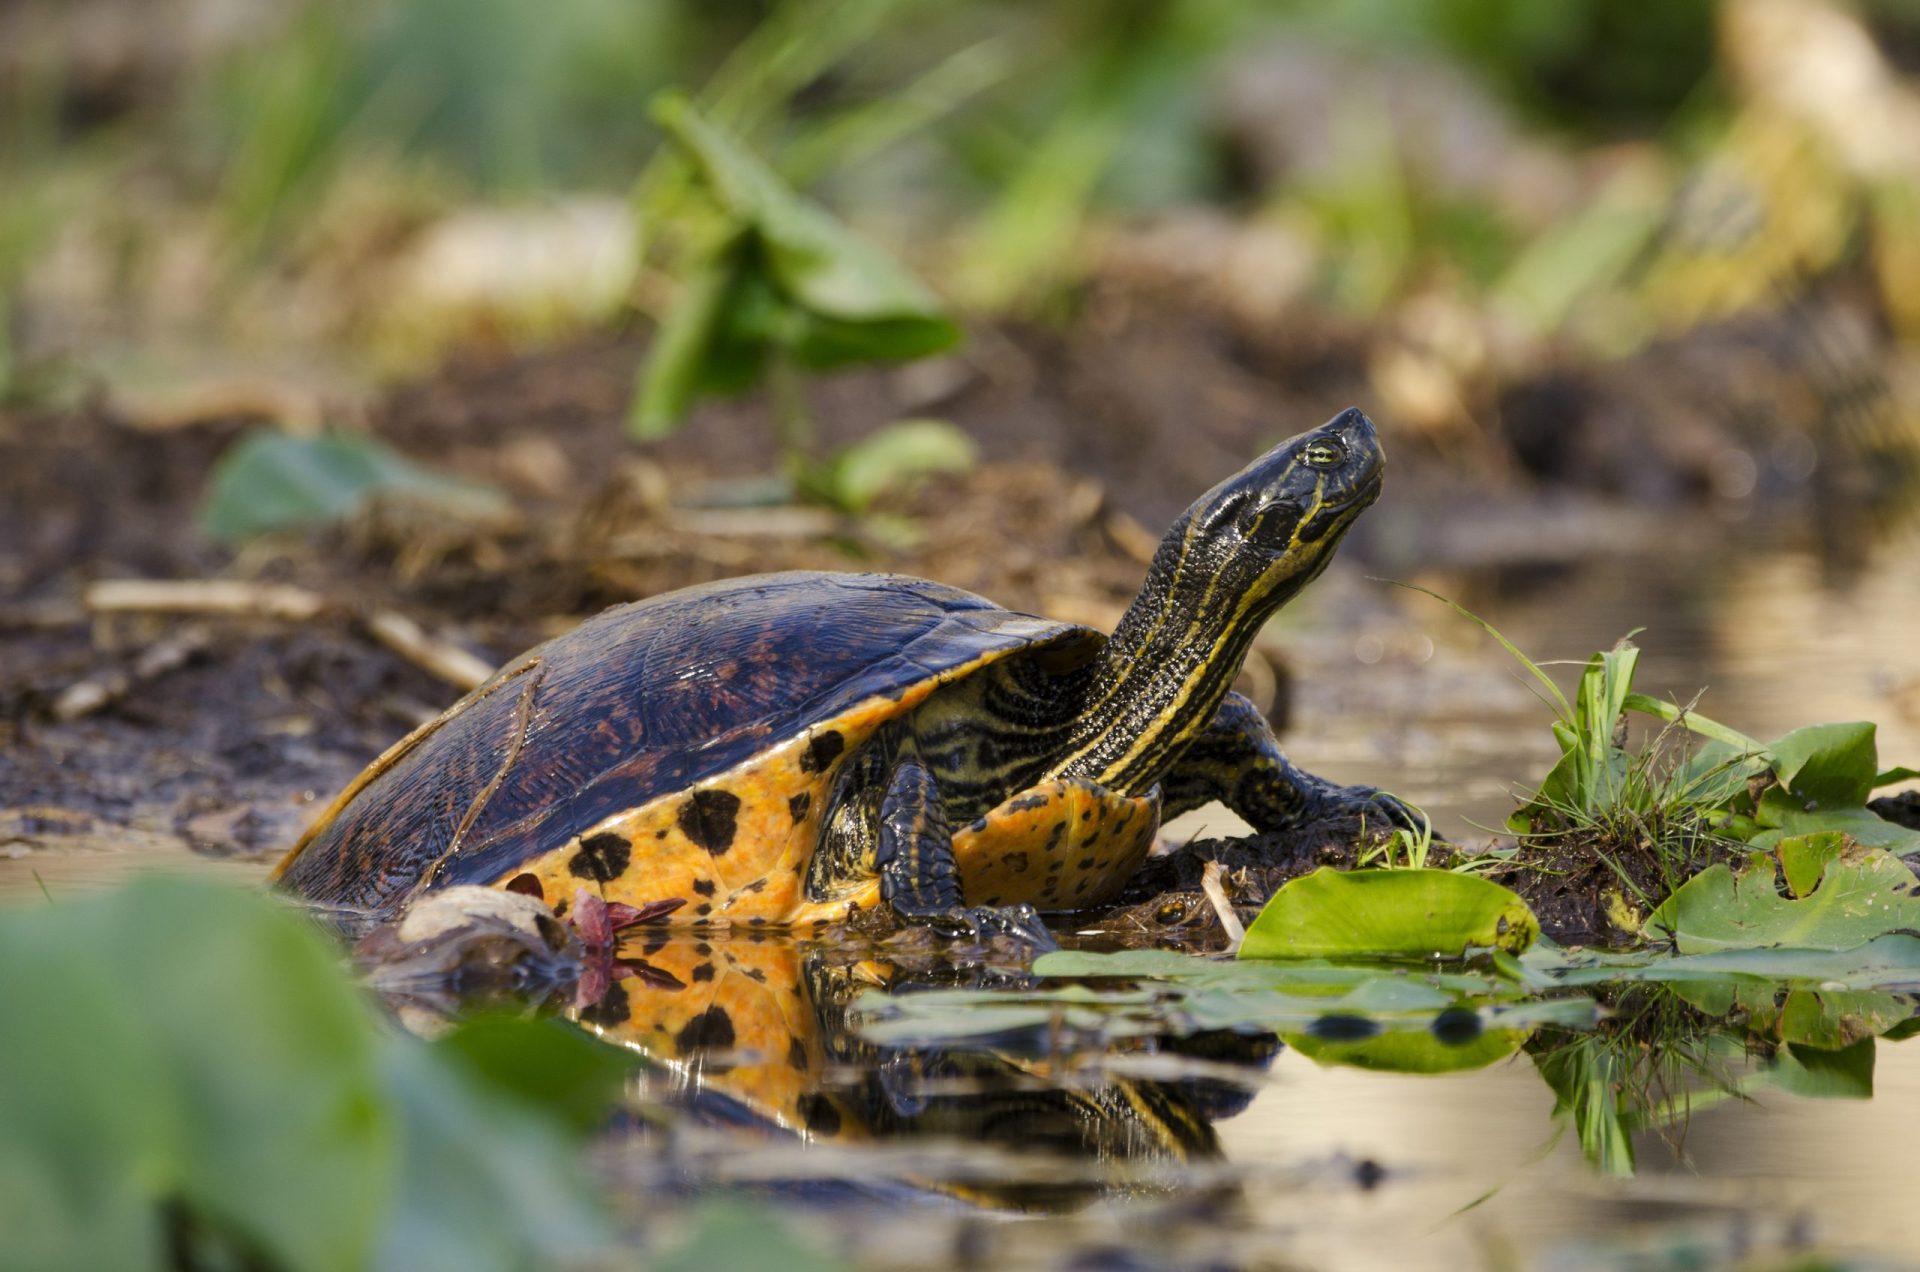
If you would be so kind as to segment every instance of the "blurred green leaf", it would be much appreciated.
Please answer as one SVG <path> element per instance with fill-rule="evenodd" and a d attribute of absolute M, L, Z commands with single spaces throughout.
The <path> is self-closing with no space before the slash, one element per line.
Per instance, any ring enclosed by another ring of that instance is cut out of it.
<path fill-rule="evenodd" d="M 178 879 L 148 878 L 92 899 L 0 913 L 0 1013 L 0 1232 L 0 1268 L 209 1266 L 224 1261 L 306 1270 L 387 1267 L 515 1268 L 607 1249 L 611 1238 L 578 1150 L 528 1105 L 496 1095 L 429 1045 L 391 1031 L 351 982 L 335 950 L 304 920 L 264 896 Z"/>
<path fill-rule="evenodd" d="M 322 525 L 345 517 L 373 495 L 400 494 L 457 508 L 491 512 L 504 507 L 504 499 L 491 489 L 439 475 L 410 461 L 374 439 L 342 433 L 303 438 L 261 429 L 236 442 L 218 461 L 199 512 L 201 523 L 212 537 L 230 544 L 267 532 Z"/>
<path fill-rule="evenodd" d="M 949 422 L 931 419 L 897 421 L 848 446 L 820 469 L 812 483 L 827 502 L 854 514 L 865 511 L 877 498 L 932 474 L 968 471 L 978 460 L 978 447 L 968 435 Z"/>
<path fill-rule="evenodd" d="M 775 359 L 788 358 L 796 366 L 818 371 L 861 362 L 908 360 L 945 349 L 958 342 L 960 331 L 935 296 L 905 270 L 846 231 L 824 211 L 788 188 L 773 170 L 704 119 L 684 97 L 670 93 L 655 101 L 655 118 L 694 165 L 701 181 L 728 220 L 721 244 L 693 268 L 664 320 L 637 392 L 629 430 L 645 440 L 670 433 L 701 394 L 738 391 L 754 383 Z"/>
<path fill-rule="evenodd" d="M 391 1038 L 384 1049 L 382 1075 L 402 1131 L 398 1174 L 373 1266 L 398 1272 L 511 1272 L 530 1267 L 579 1265 L 609 1255 L 614 1239 L 600 1206 L 598 1187 L 584 1160 L 577 1138 L 537 1112 L 524 1098 L 509 1098 L 469 1077 L 470 1070 L 407 1038 Z"/>
<path fill-rule="evenodd" d="M 705 1203 L 696 1213 L 694 1231 L 683 1244 L 663 1252 L 652 1265 L 658 1272 L 715 1272 L 722 1269 L 778 1269 L 782 1272 L 840 1272 L 847 1264 L 824 1254 L 795 1237 L 780 1222 L 770 1220 L 765 1207 L 729 1200 L 716 1200 Z"/>
<path fill-rule="evenodd" d="M 1272 898 L 1248 930 L 1239 954 L 1242 959 L 1357 956 L 1457 957 L 1472 947 L 1523 952 L 1539 934 L 1538 919 L 1516 894 L 1484 878 L 1447 871 L 1408 869 L 1344 872 L 1325 867 L 1286 883 Z"/>
<path fill-rule="evenodd" d="M 465 1021 L 435 1043 L 436 1049 L 493 1091 L 522 1102 L 546 1116 L 546 1120 L 584 1135 L 602 1126 L 619 1099 L 624 1083 L 640 1062 L 633 1053 L 609 1046 L 579 1029 L 557 1020 L 486 1016 Z"/>
<path fill-rule="evenodd" d="M 166 1259 L 165 1207 L 178 1207 L 206 1229 L 289 1268 L 349 1268 L 368 1264 L 397 1180 L 399 1126 L 383 1092 L 376 1027 L 318 932 L 261 898 L 179 881 L 150 878 L 95 900 L 7 913 L 0 922 L 0 964 L 15 971 L 0 979 L 0 1158 L 0 1266 L 158 1268 Z"/>

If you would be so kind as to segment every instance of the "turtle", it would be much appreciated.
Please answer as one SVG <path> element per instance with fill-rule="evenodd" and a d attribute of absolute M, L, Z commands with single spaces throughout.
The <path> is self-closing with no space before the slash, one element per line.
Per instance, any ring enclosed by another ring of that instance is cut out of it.
<path fill-rule="evenodd" d="M 1359 810 L 1405 825 L 1408 808 L 1371 787 L 1337 785 L 1299 770 L 1283 754 L 1262 712 L 1230 687 L 1259 628 L 1327 566 L 1344 532 L 1380 493 L 1385 457 L 1372 421 L 1353 408 L 1281 443 L 1201 496 L 1170 528 L 1114 633 L 1008 610 L 965 590 L 902 575 L 794 571 L 721 580 L 614 607 L 514 659 L 468 695 L 385 751 L 327 807 L 274 871 L 277 886 L 352 923 L 384 923 L 425 892 L 460 884 L 506 888 L 544 900 L 560 916 L 582 885 L 610 903 L 673 909 L 665 924 L 801 930 L 875 911 L 963 936 L 1049 939 L 1039 913 L 1092 909 L 1114 898 L 1148 854 L 1162 819 L 1218 799 L 1263 832 Z"/>

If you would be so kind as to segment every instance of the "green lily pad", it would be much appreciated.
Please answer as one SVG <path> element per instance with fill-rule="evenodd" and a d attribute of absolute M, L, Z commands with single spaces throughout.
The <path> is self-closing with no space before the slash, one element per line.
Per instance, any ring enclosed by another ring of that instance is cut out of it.
<path fill-rule="evenodd" d="M 1471 948 L 1524 951 L 1539 934 L 1538 919 L 1516 894 L 1483 878 L 1447 871 L 1414 869 L 1343 872 L 1324 867 L 1287 883 L 1272 898 L 1249 929 L 1239 954 L 1243 960 L 1368 955 L 1384 957 L 1458 957 Z"/>
<path fill-rule="evenodd" d="M 1888 933 L 1920 930 L 1920 882 L 1911 869 L 1882 850 L 1852 849 L 1828 864 L 1817 888 L 1802 899 L 1790 900 L 1779 895 L 1772 861 L 1764 857 L 1740 876 L 1723 864 L 1709 868 L 1680 887 L 1649 916 L 1647 930 L 1671 935 L 1680 954 L 1771 947 L 1837 951 L 1854 949 Z"/>
<path fill-rule="evenodd" d="M 1817 887 L 1828 866 L 1840 857 L 1850 841 L 1839 831 L 1827 831 L 1781 839 L 1773 846 L 1790 893 L 1796 898 L 1805 898 Z"/>

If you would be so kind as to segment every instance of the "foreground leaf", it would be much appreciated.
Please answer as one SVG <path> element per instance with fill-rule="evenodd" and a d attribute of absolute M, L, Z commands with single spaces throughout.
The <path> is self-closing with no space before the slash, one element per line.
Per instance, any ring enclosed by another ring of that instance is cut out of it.
<path fill-rule="evenodd" d="M 1273 897 L 1249 929 L 1239 955 L 1246 959 L 1354 956 L 1411 957 L 1457 957 L 1472 948 L 1524 951 L 1539 934 L 1538 919 L 1516 894 L 1483 878 L 1441 870 L 1392 870 L 1343 872 L 1324 867 L 1287 883 Z"/>
<path fill-rule="evenodd" d="M 529 1103 L 497 1094 L 470 1075 L 506 1067 L 472 1058 L 454 1065 L 437 1048 L 391 1032 L 349 979 L 334 949 L 301 919 L 265 897 L 195 882 L 149 878 L 87 901 L 0 913 L 0 1015 L 0 1259 L 0 1267 L 276 1266 L 291 1269 L 525 1267 L 610 1248 L 611 1237 L 576 1145 Z"/>

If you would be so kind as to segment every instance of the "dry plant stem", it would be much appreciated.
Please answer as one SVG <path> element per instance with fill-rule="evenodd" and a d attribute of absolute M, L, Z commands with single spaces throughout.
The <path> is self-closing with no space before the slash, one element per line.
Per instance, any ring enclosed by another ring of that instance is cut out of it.
<path fill-rule="evenodd" d="M 95 615 L 122 613 L 181 613 L 272 618 L 289 621 L 305 621 L 319 616 L 327 607 L 326 601 L 316 593 L 295 586 L 232 580 L 106 580 L 89 585 L 85 593 L 85 605 Z"/>
<path fill-rule="evenodd" d="M 54 718 L 61 721 L 71 721 L 101 710 L 122 698 L 135 687 L 179 669 L 211 643 L 213 633 L 203 625 L 193 625 L 179 630 L 147 647 L 127 668 L 76 682 L 61 692 L 50 708 Z"/>
<path fill-rule="evenodd" d="M 1221 879 L 1222 867 L 1218 860 L 1209 860 L 1204 867 L 1201 883 L 1202 890 L 1217 914 L 1228 940 L 1225 953 L 1236 954 L 1244 939 L 1245 929 L 1225 892 Z"/>
<path fill-rule="evenodd" d="M 493 665 L 452 642 L 432 635 L 415 622 L 395 611 L 382 609 L 363 617 L 362 623 L 367 632 L 383 645 L 434 676 L 464 691 L 477 687 L 494 673 Z"/>
<path fill-rule="evenodd" d="M 370 637 L 431 675 L 465 692 L 491 676 L 494 667 L 448 639 L 433 635 L 399 612 L 382 608 L 360 614 L 349 607 L 332 603 L 318 593 L 294 586 L 233 580 L 106 580 L 91 585 L 85 593 L 86 608 L 95 615 L 167 613 L 260 618 L 291 622 L 306 622 L 330 613 L 352 614 Z"/>

